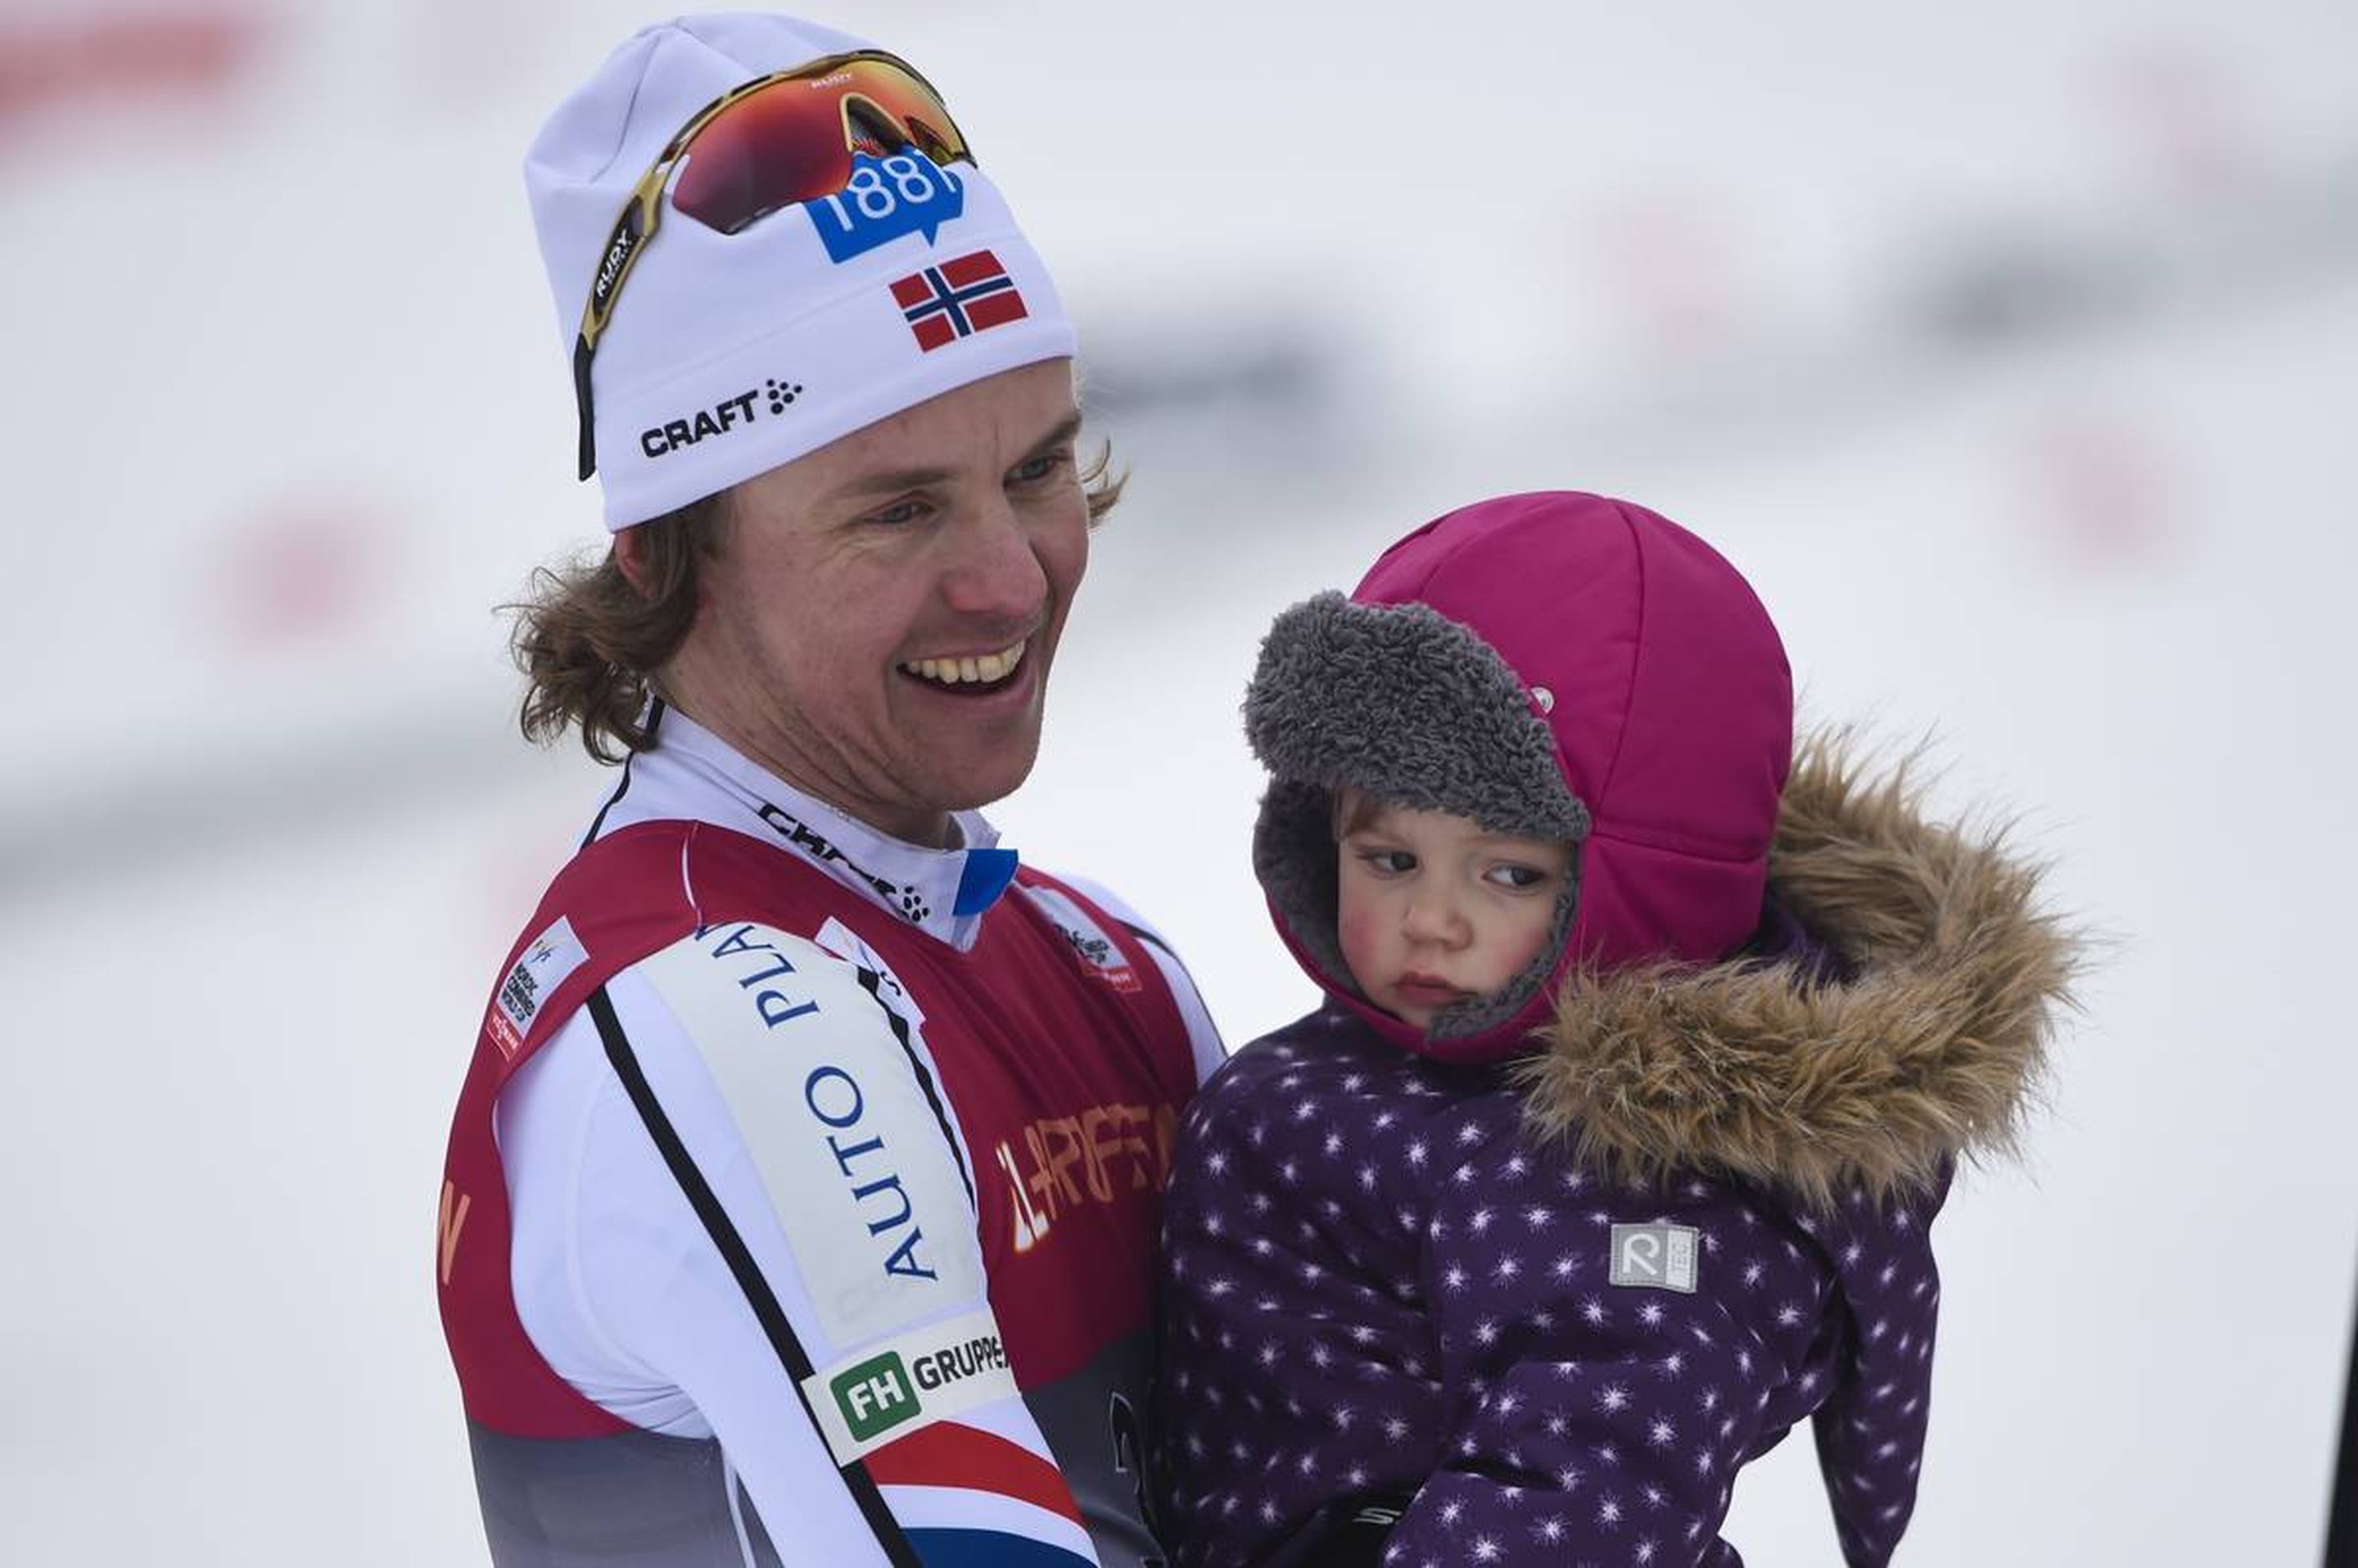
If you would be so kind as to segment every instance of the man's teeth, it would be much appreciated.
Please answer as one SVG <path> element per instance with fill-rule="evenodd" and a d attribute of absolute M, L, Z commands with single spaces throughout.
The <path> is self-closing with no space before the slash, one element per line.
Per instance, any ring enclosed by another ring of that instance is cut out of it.
<path fill-rule="evenodd" d="M 906 662 L 898 666 L 907 673 L 943 684 L 994 683 L 1013 673 L 1022 658 L 1026 644 L 1020 643 L 1003 651 L 960 658 L 942 659 L 928 658 Z"/>

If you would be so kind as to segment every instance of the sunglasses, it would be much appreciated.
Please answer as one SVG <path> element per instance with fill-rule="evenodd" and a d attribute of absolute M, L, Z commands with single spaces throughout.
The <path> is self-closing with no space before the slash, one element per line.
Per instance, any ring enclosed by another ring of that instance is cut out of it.
<path fill-rule="evenodd" d="M 911 146 L 937 167 L 974 157 L 936 91 L 911 65 L 882 51 L 858 51 L 826 58 L 745 82 L 699 110 L 666 145 L 634 187 L 604 249 L 585 308 L 574 356 L 581 480 L 596 471 L 590 369 L 597 341 L 610 321 L 623 283 L 657 229 L 667 187 L 671 208 L 722 234 L 734 234 L 782 208 L 839 195 L 853 182 L 860 155 L 878 158 Z"/>

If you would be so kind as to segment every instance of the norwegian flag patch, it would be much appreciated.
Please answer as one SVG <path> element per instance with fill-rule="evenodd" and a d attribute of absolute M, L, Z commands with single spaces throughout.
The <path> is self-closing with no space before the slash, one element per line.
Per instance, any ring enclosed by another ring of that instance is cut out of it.
<path fill-rule="evenodd" d="M 984 250 L 946 260 L 890 284 L 891 290 L 922 351 L 928 352 L 976 333 L 1026 318 L 1029 310 L 1008 271 L 991 251 Z"/>

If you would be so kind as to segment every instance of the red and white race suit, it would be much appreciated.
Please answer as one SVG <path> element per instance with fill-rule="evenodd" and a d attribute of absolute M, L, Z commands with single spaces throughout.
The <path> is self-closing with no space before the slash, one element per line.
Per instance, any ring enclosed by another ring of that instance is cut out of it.
<path fill-rule="evenodd" d="M 502 968 L 455 1119 L 441 1197 L 438 1275 L 493 1559 L 503 1565 L 744 1563 L 1119 1565 L 1156 1561 L 1141 1466 L 1160 1196 L 1179 1112 L 1222 1053 L 1196 991 L 1170 949 L 1108 896 L 1019 866 L 979 816 L 960 815 L 963 849 L 931 851 L 886 838 L 773 778 L 676 711 L 657 711 L 657 742 L 640 753 Z"/>

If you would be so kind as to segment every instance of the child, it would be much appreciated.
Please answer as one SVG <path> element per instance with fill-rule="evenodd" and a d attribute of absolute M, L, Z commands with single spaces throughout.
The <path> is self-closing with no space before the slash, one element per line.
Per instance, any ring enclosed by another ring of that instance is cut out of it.
<path fill-rule="evenodd" d="M 1959 1154 L 2006 1146 L 2074 966 L 2071 941 L 2033 905 L 2035 873 L 1988 844 L 1922 820 L 1902 779 L 1869 785 L 1835 738 L 1792 750 L 1790 678 L 1776 630 L 1743 579 L 1701 540 L 1637 505 L 1553 492 L 1488 501 L 1443 517 L 1387 551 L 1350 599 L 1323 594 L 1278 617 L 1245 703 L 1249 740 L 1273 775 L 1255 835 L 1254 861 L 1280 935 L 1327 996 L 1321 1011 L 1240 1051 L 1194 1104 L 1167 1197 L 1162 1389 L 1163 1523 L 1178 1563 L 1738 1563 L 1719 1532 L 1737 1470 L 1810 1416 L 1846 1562 L 1884 1564 L 1909 1518 L 1923 1438 L 1938 1286 L 1927 1231 Z"/>

